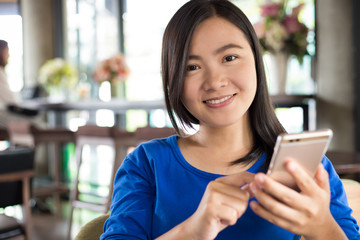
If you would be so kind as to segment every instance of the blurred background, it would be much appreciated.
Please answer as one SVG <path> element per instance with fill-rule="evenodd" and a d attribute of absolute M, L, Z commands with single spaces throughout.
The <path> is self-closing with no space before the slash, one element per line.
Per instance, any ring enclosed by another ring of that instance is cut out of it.
<path fill-rule="evenodd" d="M 168 21 L 185 0 L 29 0 L 0 0 L 0 39 L 8 42 L 10 57 L 5 70 L 10 89 L 21 97 L 21 106 L 39 111 L 47 127 L 66 127 L 75 133 L 79 127 L 89 124 L 108 127 L 117 126 L 131 132 L 141 127 L 150 126 L 159 128 L 172 127 L 164 107 L 160 70 L 160 63 L 162 36 Z M 335 133 L 329 150 L 355 153 L 360 151 L 360 57 L 359 51 L 360 45 L 360 2 L 356 0 L 291 0 L 285 1 L 255 0 L 230 0 L 244 11 L 254 25 L 263 47 L 268 86 L 278 117 L 289 133 L 330 127 Z M 72 162 L 75 150 L 75 144 L 68 144 L 63 146 L 64 160 L 64 175 L 69 183 L 74 177 L 75 166 Z M 95 216 L 86 212 L 84 218 L 79 214 L 75 223 L 78 227 Z M 62 239 L 66 223 L 58 218 L 59 231 L 53 239 Z M 88 155 L 94 154 L 109 155 L 109 149 L 102 147 L 95 150 L 88 149 Z M 98 162 L 93 162 L 99 170 L 96 175 L 101 180 L 105 174 Z M 9 141 L 1 141 L 1 148 L 9 148 Z M 45 230 L 34 237 L 38 239 L 47 234 Z M 95 175 L 89 171 L 88 178 Z"/>

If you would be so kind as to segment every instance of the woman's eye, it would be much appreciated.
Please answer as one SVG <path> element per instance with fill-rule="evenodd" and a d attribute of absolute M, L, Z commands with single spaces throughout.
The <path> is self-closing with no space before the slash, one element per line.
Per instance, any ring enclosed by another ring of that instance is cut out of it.
<path fill-rule="evenodd" d="M 237 57 L 233 55 L 229 55 L 231 56 L 226 56 L 223 61 L 224 62 L 230 62 L 236 59 Z"/>
<path fill-rule="evenodd" d="M 187 71 L 193 71 L 199 69 L 199 67 L 195 65 L 190 65 L 188 66 L 187 67 Z"/>

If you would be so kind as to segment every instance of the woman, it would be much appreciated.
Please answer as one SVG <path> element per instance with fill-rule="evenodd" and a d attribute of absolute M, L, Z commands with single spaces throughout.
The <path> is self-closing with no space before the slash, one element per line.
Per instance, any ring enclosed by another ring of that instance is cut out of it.
<path fill-rule="evenodd" d="M 32 123 L 40 126 L 44 125 L 43 120 L 39 117 L 33 117 L 38 114 L 38 110 L 29 109 L 21 107 L 21 102 L 19 96 L 10 90 L 5 70 L 6 65 L 8 64 L 9 54 L 9 49 L 8 44 L 5 40 L 0 40 L 0 128 L 6 128 L 9 122 L 22 122 L 26 121 L 26 122 L 30 121 Z"/>
<path fill-rule="evenodd" d="M 5 68 L 8 63 L 9 55 L 9 51 L 8 44 L 5 40 L 0 40 L 0 110 L 5 110 L 7 105 L 12 104 L 16 104 L 19 102 L 18 101 L 15 94 L 10 90 L 5 71 Z"/>
<path fill-rule="evenodd" d="M 243 12 L 227 0 L 193 0 L 185 4 L 171 19 L 164 33 L 162 59 L 162 73 L 165 99 L 170 118 L 179 135 L 142 144 L 125 159 L 117 174 L 110 217 L 105 224 L 102 239 L 280 239 L 299 239 L 301 235 L 308 239 L 360 239 L 356 222 L 352 217 L 341 182 L 328 159 L 324 157 L 313 180 L 295 161 L 288 160 L 287 169 L 296 181 L 301 191 L 297 192 L 278 183 L 263 174 L 267 170 L 277 135 L 285 132 L 274 113 L 267 89 L 259 42 L 252 26 Z M 178 124 L 188 127 L 198 124 L 200 129 L 191 136 L 181 136 Z"/>
<path fill-rule="evenodd" d="M 12 113 L 8 112 L 8 106 L 17 106 L 19 102 L 18 98 L 15 93 L 10 90 L 5 70 L 6 65 L 8 64 L 9 54 L 9 49 L 8 44 L 5 40 L 0 40 L 0 128 L 6 129 L 7 126 L 10 121 L 23 121 L 22 117 Z"/>

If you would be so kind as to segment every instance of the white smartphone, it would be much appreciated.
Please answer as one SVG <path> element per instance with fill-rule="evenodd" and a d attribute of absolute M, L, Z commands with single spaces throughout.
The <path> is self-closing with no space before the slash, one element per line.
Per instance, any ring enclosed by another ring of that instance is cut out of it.
<path fill-rule="evenodd" d="M 313 177 L 315 174 L 317 167 L 321 161 L 323 156 L 327 150 L 333 134 L 332 130 L 328 129 L 323 130 L 309 131 L 293 134 L 282 134 L 278 136 L 274 149 L 274 150 L 267 174 L 279 182 L 293 189 L 298 189 L 294 179 L 286 169 L 285 166 L 285 160 L 289 158 L 295 159 L 298 163 L 308 171 L 309 175 Z"/>

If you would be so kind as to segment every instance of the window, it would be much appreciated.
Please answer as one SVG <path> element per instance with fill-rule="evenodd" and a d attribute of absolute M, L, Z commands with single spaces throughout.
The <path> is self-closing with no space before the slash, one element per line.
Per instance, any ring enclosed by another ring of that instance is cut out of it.
<path fill-rule="evenodd" d="M 160 70 L 162 36 L 168 22 L 173 15 L 187 0 L 160 0 L 156 1 L 138 0 L 124 0 L 120 1 L 112 0 L 67 0 L 67 24 L 68 28 L 67 35 L 67 56 L 74 63 L 78 65 L 82 76 L 80 81 L 92 85 L 91 97 L 99 97 L 99 87 L 92 78 L 92 73 L 98 61 L 102 60 L 122 50 L 124 51 L 131 73 L 125 85 L 127 100 L 158 100 L 163 98 Z M 315 94 L 315 84 L 312 75 L 312 60 L 311 56 L 305 56 L 303 66 L 294 59 L 290 60 L 288 72 L 288 94 Z M 130 131 L 144 125 L 150 120 L 152 124 L 160 123 L 159 126 L 169 125 L 168 119 L 164 120 L 165 112 L 156 111 L 149 117 L 142 111 L 129 111 L 126 116 L 127 127 Z M 259 1 L 243 0 L 232 0 L 232 2 L 241 8 L 254 24 L 259 18 Z M 314 29 L 314 0 L 304 0 L 305 6 L 301 18 L 310 29 Z M 271 94 L 271 61 L 269 56 L 265 54 L 264 58 Z M 310 32 L 309 37 L 310 44 L 308 50 L 311 54 L 315 55 L 314 33 Z M 288 0 L 289 9 L 298 4 L 300 0 Z M 120 2 L 124 8 L 120 14 Z M 110 125 L 115 122 L 109 122 L 102 125 Z M 300 129 L 300 127 L 292 126 L 292 129 Z"/>
<path fill-rule="evenodd" d="M 78 66 L 81 77 L 80 81 L 92 85 L 92 92 L 91 94 L 94 98 L 98 96 L 98 86 L 91 77 L 97 62 L 109 57 L 119 52 L 120 40 L 119 41 L 118 1 L 114 0 L 66 0 L 66 23 L 67 31 L 66 42 L 67 46 L 66 51 L 66 57 L 69 61 Z"/>
<path fill-rule="evenodd" d="M 0 3 L 0 22 L 3 23 L 0 29 L 0 39 L 7 41 L 9 46 L 9 54 L 10 52 L 9 62 L 6 67 L 6 71 L 10 88 L 13 92 L 19 92 L 22 88 L 24 84 L 23 79 L 23 47 L 22 24 L 22 18 L 19 14 L 18 7 L 17 3 Z"/>
<path fill-rule="evenodd" d="M 98 62 L 114 55 L 120 51 L 119 16 L 119 1 L 115 0 L 66 0 L 66 26 L 67 30 L 66 35 L 66 58 L 75 65 L 77 66 L 80 74 L 80 81 L 79 86 L 85 90 L 91 89 L 90 96 L 97 99 L 100 96 L 103 100 L 107 100 L 110 96 L 109 85 L 106 84 L 100 85 L 95 82 L 92 77 L 93 72 Z M 71 118 L 70 128 L 76 130 L 78 125 L 84 125 L 88 120 L 96 122 L 98 125 L 107 126 L 114 125 L 114 115 L 111 111 L 105 110 L 99 110 L 95 115 L 94 119 L 90 120 L 91 115 L 84 113 L 70 113 L 68 117 Z M 103 117 L 99 118 L 100 114 Z"/>

